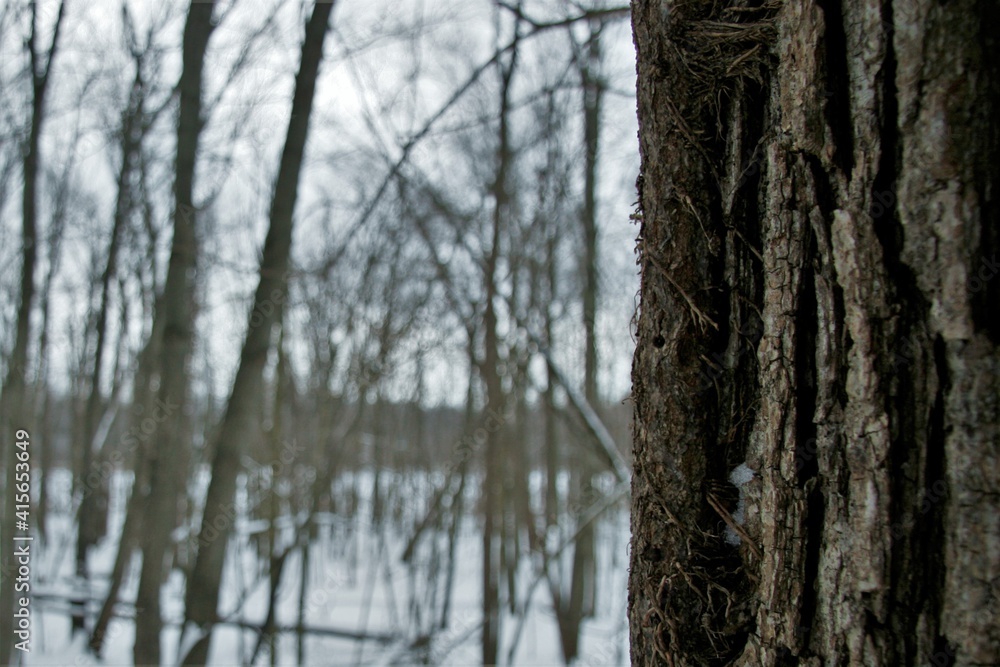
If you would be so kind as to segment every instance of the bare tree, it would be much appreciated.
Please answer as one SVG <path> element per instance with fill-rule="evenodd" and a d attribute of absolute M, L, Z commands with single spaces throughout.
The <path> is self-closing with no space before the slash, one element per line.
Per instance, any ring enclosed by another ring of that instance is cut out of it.
<path fill-rule="evenodd" d="M 118 260 L 119 246 L 126 243 L 132 217 L 143 206 L 144 141 L 152 125 L 167 105 L 150 108 L 150 96 L 157 83 L 148 81 L 148 69 L 156 69 L 157 54 L 153 45 L 155 32 L 162 27 L 153 22 L 143 40 L 137 32 L 127 0 L 122 1 L 122 13 L 125 44 L 135 69 L 116 132 L 120 151 L 117 180 L 117 193 L 106 265 L 100 281 L 101 289 L 97 327 L 106 327 L 108 290 Z M 137 448 L 131 462 L 135 473 L 132 493 L 127 504 L 116 556 L 104 602 L 90 633 L 89 648 L 96 655 L 100 655 L 104 640 L 133 551 L 135 526 L 140 522 L 149 484 L 149 464 L 154 457 L 146 456 L 145 448 Z M 155 365 L 159 363 L 161 333 L 166 321 L 161 317 L 154 327 L 142 353 L 137 355 L 137 369 L 133 376 L 132 405 L 142 409 L 155 403 L 149 381 Z M 97 352 L 85 417 L 87 425 L 85 441 L 96 447 L 94 440 L 97 420 L 99 387 L 103 352 L 103 333 L 99 330 Z M 81 504 L 80 513 L 82 518 L 92 511 Z M 127 308 L 122 298 L 123 333 Z M 120 350 L 115 362 L 121 360 Z"/>
<path fill-rule="evenodd" d="M 116 185 L 117 195 L 105 263 L 100 276 L 97 309 L 95 316 L 95 345 L 94 358 L 85 400 L 82 451 L 82 470 L 85 478 L 91 471 L 95 453 L 99 454 L 102 443 L 96 441 L 99 423 L 103 413 L 101 381 L 105 371 L 106 352 L 111 352 L 108 340 L 108 326 L 111 316 L 111 291 L 118 267 L 119 250 L 123 242 L 124 228 L 134 206 L 133 182 L 143 135 L 147 121 L 144 116 L 145 84 L 142 58 L 127 4 L 123 4 L 123 22 L 130 52 L 136 63 L 136 70 L 120 125 L 121 157 Z M 77 530 L 76 561 L 77 576 L 86 577 L 86 550 L 97 541 L 99 534 L 97 525 L 99 511 L 92 501 L 95 493 L 108 493 L 104 488 L 95 489 L 86 480 L 80 487 L 81 495 Z"/>
<path fill-rule="evenodd" d="M 592 19 L 589 23 L 589 37 L 584 45 L 573 44 L 580 78 L 583 120 L 584 173 L 583 202 L 580 217 L 583 241 L 582 264 L 582 294 L 584 341 L 584 396 L 592 407 L 600 406 L 597 375 L 598 367 L 596 325 L 599 296 L 598 271 L 599 266 L 597 204 L 598 153 L 600 140 L 600 120 L 603 85 L 601 78 L 601 19 Z M 575 541 L 569 598 L 559 615 L 564 660 L 569 664 L 578 656 L 580 630 L 583 619 L 593 613 L 595 603 L 596 571 L 595 522 L 589 521 L 580 526 L 579 538 Z M 584 456 L 578 467 L 573 471 L 575 504 L 582 498 L 594 497 L 593 477 L 595 471 L 590 458 Z"/>
<path fill-rule="evenodd" d="M 30 414 L 25 400 L 28 385 L 27 372 L 34 290 L 35 266 L 37 254 L 37 184 L 41 130 L 46 108 L 46 95 L 51 77 L 52 67 L 57 51 L 59 34 L 65 12 L 65 1 L 59 4 L 51 45 L 43 55 L 38 42 L 37 4 L 30 5 L 30 30 L 27 43 L 32 91 L 30 126 L 22 163 L 23 190 L 22 205 L 22 258 L 20 288 L 14 345 L 7 367 L 6 377 L 0 393 L 0 427 L 4 434 L 12 434 L 23 425 L 30 427 Z M 9 665 L 12 656 L 14 581 L 10 575 L 14 570 L 13 548 L 4 548 L 0 558 L 0 633 L 5 638 L 0 660 Z M 13 516 L 16 460 L 14 443 L 7 435 L 2 445 L 6 470 L 2 516 L 7 520 Z"/>
<path fill-rule="evenodd" d="M 231 527 L 225 513 L 234 496 L 236 479 L 240 467 L 239 450 L 253 429 L 254 417 L 261 394 L 262 374 L 271 345 L 272 329 L 281 324 L 288 287 L 287 280 L 291 247 L 294 211 L 317 79 L 333 2 L 316 2 L 306 27 L 286 138 L 271 203 L 270 224 L 260 265 L 260 276 L 238 370 L 218 438 L 212 463 L 212 475 L 202 520 L 202 534 L 195 564 L 188 583 L 186 602 L 187 633 L 191 624 L 202 634 L 183 658 L 183 664 L 206 664 L 217 608 L 228 534 Z M 225 527 L 209 539 L 206 527 Z"/>
<path fill-rule="evenodd" d="M 136 664 L 159 664 L 161 631 L 160 588 L 166 573 L 168 549 L 177 518 L 181 450 L 186 447 L 183 428 L 189 387 L 188 364 L 193 346 L 193 324 L 195 277 L 198 253 L 196 214 L 193 204 L 193 188 L 199 139 L 202 126 L 201 109 L 203 69 L 208 42 L 213 30 L 214 2 L 200 2 L 192 0 L 184 30 L 182 71 L 178 85 L 180 96 L 174 181 L 173 238 L 166 280 L 154 317 L 163 321 L 160 348 L 158 402 L 172 412 L 159 426 L 157 446 L 146 451 L 150 461 L 148 487 L 134 491 L 145 495 L 144 515 L 147 524 L 155 520 L 159 529 L 149 531 L 142 543 L 143 557 L 136 606 L 144 611 L 136 617 L 136 635 L 133 653 Z"/>
<path fill-rule="evenodd" d="M 180 590 L 187 606 L 178 659 L 193 665 L 222 655 L 211 634 L 225 624 L 256 633 L 234 659 L 276 663 L 288 660 L 286 632 L 296 632 L 302 662 L 316 632 L 357 640 L 357 658 L 370 657 L 371 641 L 394 641 L 377 629 L 383 584 L 400 656 L 434 662 L 453 647 L 474 648 L 489 662 L 512 662 L 531 649 L 518 639 L 540 612 L 531 600 L 551 594 L 568 656 L 579 653 L 600 544 L 579 504 L 590 500 L 585 481 L 609 462 L 619 476 L 625 468 L 598 415 L 597 368 L 607 362 L 595 316 L 607 314 L 597 289 L 598 191 L 606 141 L 596 130 L 605 88 L 584 99 L 591 50 L 587 25 L 623 16 L 626 9 L 489 0 L 470 20 L 493 24 L 494 31 L 465 30 L 452 7 L 405 3 L 383 18 L 362 7 L 338 28 L 336 60 L 322 63 L 321 17 L 330 3 L 207 3 L 180 0 L 140 12 L 133 0 L 115 5 L 110 46 L 76 43 L 82 26 L 108 18 L 106 8 L 70 9 L 62 30 L 41 151 L 72 144 L 67 118 L 99 141 L 54 169 L 39 165 L 34 295 L 21 411 L 34 412 L 32 474 L 52 467 L 51 484 L 31 484 L 53 500 L 48 542 L 38 543 L 41 580 L 64 575 L 46 569 L 58 549 L 90 580 L 41 592 L 35 599 L 45 614 L 69 611 L 73 629 L 89 629 L 91 652 L 111 651 L 118 626 L 135 624 L 134 662 L 159 663 L 172 620 L 166 600 Z M 362 585 L 362 630 L 319 628 L 314 596 L 321 571 L 325 588 Z M 22 162 L 22 151 L 4 150 L 29 134 L 16 94 L 0 101 L 0 205 Z M 471 539 L 484 547 L 482 622 L 456 614 L 468 573 L 461 561 Z M 321 104 L 309 129 L 316 73 L 334 77 L 352 68 L 362 104 Z M 16 287 L 21 249 L 15 224 L 0 225 L 0 283 Z M 302 53 L 287 136 L 273 137 L 274 120 L 289 110 L 274 95 L 293 79 L 281 65 Z M 24 31 L 31 3 L 0 6 L 0 32 Z M 7 353 L 18 335 L 14 289 L 0 297 Z M 271 223 L 261 257 L 248 225 L 264 212 Z M 287 619 L 279 587 L 298 588 L 299 620 Z M 407 591 L 401 599 L 394 538 L 401 532 L 409 538 L 402 555 Z M 271 587 L 267 616 L 248 621 L 260 589 Z M 95 569 L 95 556 L 118 546 L 109 578 Z M 80 48 L 90 55 L 73 62 L 74 77 L 63 80 L 62 56 Z M 38 34 L 51 36 L 53 14 L 39 4 Z M 328 576 L 332 558 L 343 558 L 350 582 Z M 544 464 L 547 519 L 542 518 L 537 474 Z M 2 74 L 11 90 L 28 78 L 8 66 Z M 402 67 L 384 65 L 383 53 L 413 55 Z M 61 466 L 71 466 L 72 488 L 63 493 Z M 279 168 L 267 158 L 285 140 Z M 253 281 L 252 304 L 244 301 L 246 281 Z M 245 556 L 254 567 L 232 569 Z"/>
<path fill-rule="evenodd" d="M 498 331 L 497 301 L 498 264 L 502 254 L 501 243 L 510 215 L 510 197 L 508 177 L 513 155 L 510 143 L 510 109 L 512 93 L 511 84 L 516 67 L 518 54 L 517 43 L 521 28 L 519 20 L 515 26 L 515 35 L 509 57 L 498 59 L 497 68 L 500 82 L 498 120 L 498 138 L 495 161 L 496 168 L 492 190 L 493 205 L 490 248 L 484 264 L 484 314 L 483 318 L 484 354 L 481 372 L 486 385 L 487 405 L 496 411 L 504 402 L 504 393 L 501 382 Z M 484 665 L 497 662 L 500 624 L 500 599 L 501 547 L 497 532 L 497 522 L 502 523 L 504 466 L 505 460 L 500 451 L 500 438 L 495 435 L 487 440 L 484 451 L 482 576 L 483 596 L 482 661 Z"/>

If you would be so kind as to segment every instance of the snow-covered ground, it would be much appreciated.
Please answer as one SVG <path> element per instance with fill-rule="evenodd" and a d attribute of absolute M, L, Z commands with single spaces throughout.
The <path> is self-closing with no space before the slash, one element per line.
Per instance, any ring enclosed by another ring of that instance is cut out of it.
<path fill-rule="evenodd" d="M 456 569 L 448 623 L 417 651 L 412 645 L 433 626 L 442 605 L 447 558 L 445 533 L 428 533 L 410 564 L 401 559 L 413 525 L 424 513 L 434 479 L 383 473 L 382 488 L 401 488 L 395 515 L 378 525 L 371 521 L 374 474 L 366 472 L 339 478 L 337 485 L 356 488 L 360 505 L 352 518 L 328 514 L 311 549 L 302 598 L 303 549 L 295 549 L 288 558 L 277 598 L 277 625 L 296 627 L 301 603 L 304 626 L 376 637 L 366 640 L 309 633 L 301 638 L 293 630 L 277 635 L 275 661 L 264 649 L 255 664 L 299 665 L 318 665 L 480 665 L 479 632 L 481 616 L 481 538 L 475 517 L 465 516 L 458 531 Z M 68 473 L 51 474 L 50 490 L 55 505 L 46 542 L 35 557 L 32 590 L 33 638 L 27 665 L 131 665 L 133 636 L 132 605 L 126 601 L 110 627 L 102 660 L 88 654 L 84 635 L 72 636 L 67 600 L 79 587 L 72 575 L 74 571 Z M 628 665 L 628 632 L 625 618 L 628 532 L 628 515 L 620 503 L 604 514 L 597 524 L 598 567 L 596 614 L 583 623 L 579 665 Z M 519 605 L 531 589 L 531 603 L 523 620 L 506 605 L 501 626 L 500 664 L 562 665 L 558 628 L 547 581 L 539 578 L 540 559 L 522 558 L 516 581 Z M 236 533 L 230 542 L 220 607 L 229 620 L 260 624 L 268 613 L 268 573 L 251 536 L 261 522 L 247 520 L 245 484 L 237 503 Z M 102 600 L 116 552 L 129 478 L 121 473 L 113 478 L 108 538 L 90 552 L 91 598 Z M 216 629 L 210 661 L 213 665 L 248 665 L 258 637 L 254 631 L 229 624 Z M 182 577 L 175 571 L 163 589 L 162 608 L 169 622 L 161 638 L 164 659 L 171 665 L 177 661 L 184 593 Z M 133 600 L 139 572 L 131 571 L 120 599 Z M 562 581 L 568 581 L 572 550 L 565 550 L 560 564 Z M 286 519 L 283 533 L 290 544 L 293 536 L 292 521 Z M 532 491 L 540 491 L 539 476 L 531 478 Z M 87 623 L 92 622 L 100 603 L 94 602 Z M 474 483 L 465 506 L 474 504 Z M 572 521 L 567 521 L 563 533 L 572 531 Z"/>

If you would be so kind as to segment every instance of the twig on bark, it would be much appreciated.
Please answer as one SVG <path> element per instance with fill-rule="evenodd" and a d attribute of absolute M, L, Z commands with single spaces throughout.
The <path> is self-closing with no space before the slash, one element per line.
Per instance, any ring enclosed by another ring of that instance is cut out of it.
<path fill-rule="evenodd" d="M 710 325 L 713 328 L 718 331 L 719 327 L 709 316 L 696 306 L 694 302 L 681 286 L 670 276 L 669 272 L 656 258 L 649 254 L 645 255 L 650 261 L 667 279 L 681 295 L 686 302 L 692 314 L 692 319 L 703 333 L 706 331 L 706 325 Z"/>
<path fill-rule="evenodd" d="M 710 492 L 705 495 L 708 502 L 716 512 L 723 520 L 748 546 L 758 559 L 762 560 L 762 553 L 755 543 L 751 539 L 742 526 L 735 521 L 732 516 L 721 504 L 714 494 Z"/>

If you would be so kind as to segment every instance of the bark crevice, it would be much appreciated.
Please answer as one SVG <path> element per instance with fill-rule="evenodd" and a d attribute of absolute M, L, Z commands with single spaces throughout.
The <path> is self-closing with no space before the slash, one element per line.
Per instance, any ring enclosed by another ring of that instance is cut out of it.
<path fill-rule="evenodd" d="M 811 0 L 779 3 L 680 3 L 634 0 L 633 12 L 638 64 L 644 250 L 655 253 L 655 262 L 645 263 L 633 380 L 636 417 L 630 610 L 634 664 L 835 665 L 996 664 L 996 495 L 983 492 L 996 486 L 998 294 L 991 253 L 1000 252 L 997 204 L 1000 122 L 994 120 L 1000 67 L 992 61 L 1000 12 L 981 1 Z M 676 573 L 697 569 L 726 583 L 749 618 L 736 625 L 696 624 L 699 599 Z M 671 274 L 722 331 L 697 331 L 682 300 L 660 281 L 654 263 L 684 272 Z M 768 54 L 730 79 L 726 59 L 752 33 Z M 726 517 L 741 500 L 747 515 L 735 549 L 718 539 Z M 719 477 L 743 460 L 755 475 L 740 491 Z M 718 632 L 743 653 L 707 652 Z M 773 9 L 772 25 L 742 26 L 736 12 L 757 23 Z M 731 580 L 721 566 L 728 553 L 740 557 Z M 759 316 L 761 335 L 740 337 Z M 662 499 L 670 512 L 651 511 Z"/>
<path fill-rule="evenodd" d="M 834 143 L 833 161 L 846 175 L 850 179 L 854 166 L 854 130 L 852 124 L 852 116 L 847 40 L 844 24 L 845 19 L 842 0 L 817 0 L 817 4 L 823 9 L 825 30 L 823 40 L 827 79 L 827 89 L 823 92 L 826 99 L 824 112 Z"/>

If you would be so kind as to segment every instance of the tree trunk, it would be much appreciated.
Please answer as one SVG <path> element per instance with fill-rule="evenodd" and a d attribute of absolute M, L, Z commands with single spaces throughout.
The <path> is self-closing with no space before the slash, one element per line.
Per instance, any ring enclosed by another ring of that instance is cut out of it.
<path fill-rule="evenodd" d="M 580 69 L 583 109 L 584 149 L 584 185 L 581 221 L 583 234 L 583 280 L 582 295 L 585 350 L 584 357 L 584 397 L 595 408 L 599 405 L 596 325 L 598 289 L 597 161 L 600 133 L 600 115 L 603 92 L 600 77 L 601 52 L 600 37 L 602 26 L 599 20 L 592 20 L 590 34 L 581 57 Z M 596 546 L 595 523 L 579 515 L 575 517 L 579 532 L 575 541 L 569 598 L 567 606 L 560 611 L 560 631 L 564 660 L 570 665 L 578 657 L 580 632 L 583 620 L 593 614 L 595 601 L 596 569 Z M 579 504 L 583 498 L 592 498 L 594 493 L 593 478 L 596 469 L 592 457 L 582 456 L 571 476 L 573 503 Z"/>
<path fill-rule="evenodd" d="M 141 167 L 143 143 L 148 121 L 145 111 L 146 89 L 142 74 L 143 54 L 134 54 L 135 74 L 128 104 L 123 113 L 121 129 L 121 163 L 117 182 L 118 192 L 112 232 L 113 236 L 104 281 L 113 267 L 114 251 L 118 242 L 118 237 L 130 214 L 136 209 L 137 189 L 132 180 Z M 146 466 L 150 461 L 137 446 L 133 451 L 132 463 L 134 474 L 132 491 L 128 498 L 117 551 L 104 601 L 91 631 L 88 646 L 95 656 L 100 656 L 107 630 L 113 617 L 115 605 L 135 548 L 135 528 L 141 517 L 144 482 L 148 475 Z M 133 381 L 132 408 L 152 405 L 153 393 L 150 389 L 149 379 L 152 374 L 151 365 L 159 362 L 159 340 L 155 331 L 136 360 L 137 368 Z M 92 391 L 96 393 L 100 374 L 95 372 L 91 384 Z M 126 321 L 126 308 L 123 302 L 122 315 L 122 330 Z M 129 419 L 132 425 L 141 421 L 140 417 Z M 162 330 L 164 324 L 161 318 L 157 331 Z M 102 293 L 107 291 L 106 281 L 102 286 Z M 88 401 L 88 420 L 90 420 L 90 401 Z M 93 430 L 89 426 L 86 433 L 91 434 Z M 99 322 L 106 316 L 101 313 Z M 88 442 L 94 436 L 88 435 Z"/>
<path fill-rule="evenodd" d="M 545 532 L 546 540 L 552 526 L 558 523 L 560 516 L 558 481 L 560 466 L 560 456 L 558 419 L 555 390 L 557 382 L 547 365 L 545 371 L 546 382 L 544 392 L 544 425 L 546 484 L 545 495 Z M 551 350 L 554 346 L 552 303 L 557 299 L 558 262 L 556 236 L 547 241 L 546 256 L 546 282 L 549 305 L 545 308 L 544 331 L 544 342 Z"/>
<path fill-rule="evenodd" d="M 47 541 L 48 495 L 48 482 L 47 475 L 50 471 L 51 444 L 56 429 L 53 423 L 55 419 L 52 408 L 53 396 L 47 381 L 52 349 L 51 341 L 52 323 L 50 299 L 61 262 L 61 251 L 66 223 L 66 198 L 69 188 L 68 173 L 73 164 L 70 160 L 64 169 L 63 185 L 60 191 L 56 214 L 52 218 L 51 227 L 48 231 L 48 266 L 38 295 L 41 308 L 39 321 L 37 373 L 35 387 L 35 395 L 32 401 L 36 423 L 41 425 L 38 442 L 33 459 L 33 466 L 37 471 L 34 481 L 34 491 L 37 495 L 36 508 L 36 517 L 39 536 L 43 541 Z"/>
<path fill-rule="evenodd" d="M 193 185 L 200 131 L 202 127 L 201 108 L 202 76 L 207 45 L 213 29 L 211 19 L 215 2 L 192 2 L 184 29 L 183 68 L 178 86 L 180 93 L 174 195 L 174 233 L 166 280 L 155 317 L 163 320 L 158 369 L 161 377 L 156 408 L 146 406 L 154 417 L 157 410 L 166 410 L 156 433 L 156 447 L 149 447 L 149 485 L 143 515 L 149 527 L 142 542 L 143 556 L 136 602 L 136 633 L 133 651 L 135 664 L 159 664 L 161 630 L 160 589 L 166 573 L 171 536 L 177 521 L 178 482 L 180 475 L 181 450 L 185 447 L 184 426 L 188 389 L 188 364 L 194 341 L 193 329 L 197 248 L 196 214 L 193 205 Z M 133 493 L 143 492 L 137 483 Z M 120 547 L 129 548 L 127 540 Z"/>
<path fill-rule="evenodd" d="M 22 237 L 22 256 L 21 277 L 14 343 L 0 395 L 0 450 L 3 454 L 6 472 L 2 504 L 3 520 L 10 523 L 15 511 L 16 452 L 15 437 L 20 429 L 32 430 L 30 403 L 27 399 L 27 367 L 31 330 L 30 320 L 34 298 L 34 277 L 37 254 L 37 218 L 36 209 L 40 138 L 51 68 L 57 51 L 59 34 L 65 12 L 65 4 L 60 2 L 52 40 L 44 65 L 40 61 L 37 34 L 37 7 L 32 3 L 30 36 L 27 41 L 32 89 L 32 103 L 29 134 L 23 160 Z M 0 552 L 0 634 L 3 638 L 0 653 L 0 664 L 11 664 L 15 624 L 13 616 L 14 594 L 14 574 L 18 569 L 11 541 Z M 9 532 L 5 531 L 4 540 L 10 540 Z"/>
<path fill-rule="evenodd" d="M 104 601 L 92 629 L 88 645 L 94 656 L 100 656 L 106 633 L 112 619 L 120 588 L 125 582 L 128 567 L 132 561 L 137 542 L 137 531 L 143 520 L 144 502 L 149 483 L 151 463 L 151 457 L 148 453 L 149 443 L 133 435 L 126 453 L 126 460 L 131 460 L 133 475 L 132 489 L 127 502 L 116 555 Z M 127 421 L 133 433 L 137 433 L 143 418 L 144 406 L 153 405 L 155 393 L 152 378 L 158 374 L 164 322 L 161 318 L 153 327 L 136 360 L 136 370 L 133 378 L 132 413 Z M 150 255 L 150 265 L 154 261 Z"/>
<path fill-rule="evenodd" d="M 494 207 L 492 216 L 490 252 L 486 258 L 484 272 L 485 306 L 483 324 L 485 349 L 481 373 L 486 384 L 487 405 L 497 412 L 504 401 L 499 365 L 498 317 L 494 303 L 497 296 L 496 276 L 501 255 L 500 247 L 504 226 L 509 213 L 508 173 L 512 156 L 509 131 L 511 82 L 517 63 L 518 52 L 515 40 L 508 62 L 499 62 L 500 86 L 500 100 L 496 173 L 493 188 Z M 501 457 L 499 441 L 504 435 L 498 432 L 487 439 L 484 449 L 483 505 L 484 515 L 482 553 L 482 596 L 483 625 L 481 637 L 481 657 L 484 665 L 497 664 L 500 637 L 500 582 L 502 563 L 502 540 L 498 539 L 503 520 L 504 495 L 503 480 L 506 461 Z"/>
<path fill-rule="evenodd" d="M 273 327 L 281 322 L 288 287 L 287 278 L 292 239 L 293 217 L 316 83 L 333 2 L 317 2 L 306 27 L 286 138 L 271 204 L 270 225 L 263 251 L 259 281 L 237 372 L 212 463 L 212 475 L 206 500 L 196 560 L 186 591 L 186 618 L 204 633 L 183 660 L 184 665 L 205 664 L 208 657 L 212 633 L 211 626 L 215 622 L 227 542 L 231 528 L 230 509 L 235 494 L 241 449 L 251 438 L 262 390 L 262 375 L 270 348 Z"/>
<path fill-rule="evenodd" d="M 76 566 L 78 576 L 87 576 L 85 568 L 87 549 L 98 541 L 101 532 L 99 520 L 95 494 L 106 494 L 109 480 L 101 476 L 92 454 L 103 444 L 94 442 L 103 410 L 100 386 L 104 368 L 108 324 L 111 316 L 111 285 L 117 271 L 117 259 L 124 227 L 133 205 L 132 180 L 134 159 L 141 148 L 137 130 L 142 121 L 141 95 L 142 87 L 141 63 L 137 63 L 137 67 L 128 106 L 124 114 L 121 130 L 122 144 L 122 159 L 117 180 L 117 197 L 105 266 L 101 276 L 98 309 L 96 316 L 96 343 L 93 367 L 89 379 L 88 394 L 85 404 L 83 449 L 82 454 L 84 482 L 80 487 L 81 493 L 77 531 Z M 92 488 L 95 478 L 101 488 Z M 91 478 L 92 471 L 98 474 Z"/>
<path fill-rule="evenodd" d="M 1000 426 L 1000 320 L 997 315 L 1000 212 L 994 200 L 1000 172 L 996 3 L 901 1 L 865 4 L 853 2 L 673 3 L 633 2 L 642 167 L 640 182 L 641 309 L 633 369 L 635 430 L 629 611 L 633 665 L 976 665 L 1000 663 L 1000 626 L 997 622 L 1000 540 L 996 443 Z"/>

